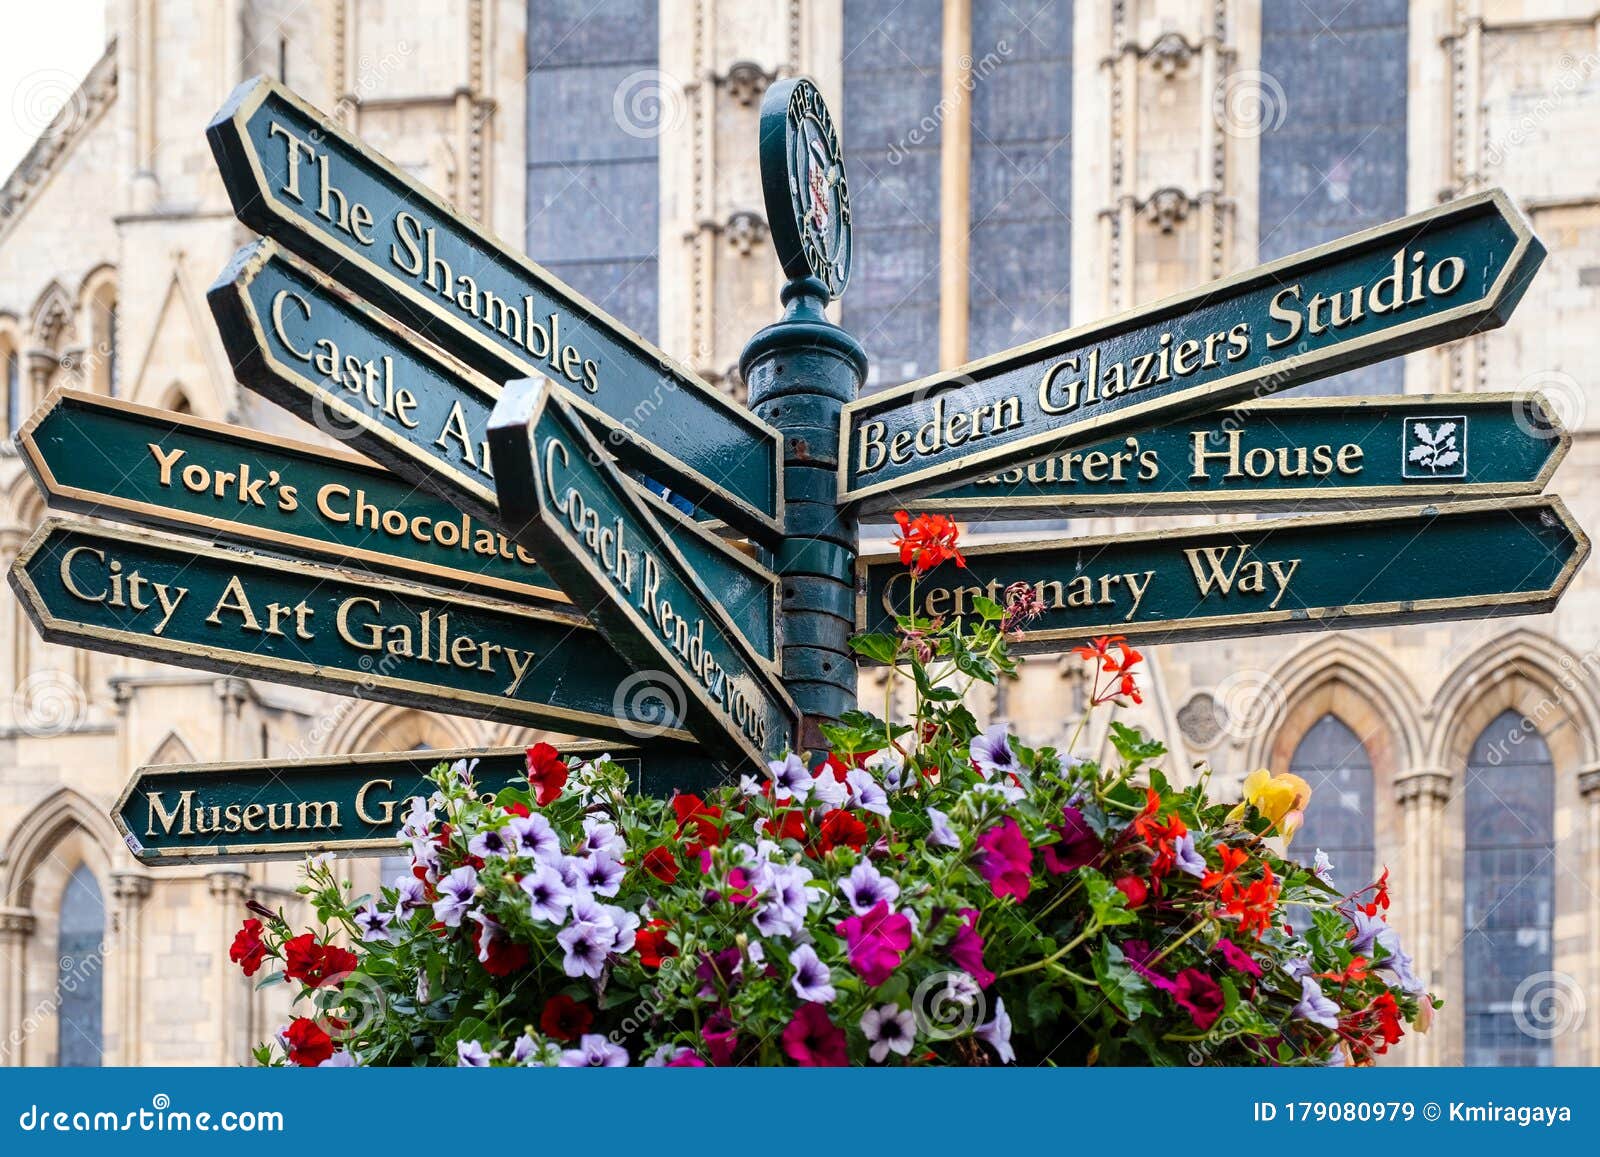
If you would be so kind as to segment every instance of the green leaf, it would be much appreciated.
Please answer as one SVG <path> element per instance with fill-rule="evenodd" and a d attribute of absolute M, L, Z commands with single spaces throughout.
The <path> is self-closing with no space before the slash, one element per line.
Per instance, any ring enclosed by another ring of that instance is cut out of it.
<path fill-rule="evenodd" d="M 1132 1021 L 1152 1007 L 1141 995 L 1148 989 L 1147 983 L 1126 962 L 1121 948 L 1108 939 L 1093 957 L 1094 973 L 1102 993 Z"/>
<path fill-rule="evenodd" d="M 972 605 L 975 611 L 981 616 L 984 621 L 1001 621 L 1004 617 L 1004 610 L 998 603 L 986 597 L 980 595 L 973 598 Z"/>
<path fill-rule="evenodd" d="M 1139 731 L 1114 720 L 1110 725 L 1110 735 L 1114 747 L 1125 761 L 1136 767 L 1152 759 L 1158 758 L 1166 753 L 1166 747 L 1158 740 L 1147 738 Z"/>
<path fill-rule="evenodd" d="M 1126 908 L 1126 897 L 1113 883 L 1097 871 L 1085 869 L 1086 891 L 1095 920 L 1102 926 L 1107 927 L 1137 922 L 1138 914 Z"/>
<path fill-rule="evenodd" d="M 852 636 L 849 641 L 852 650 L 876 662 L 888 665 L 892 663 L 898 650 L 898 643 L 894 637 L 879 633 L 869 633 Z"/>

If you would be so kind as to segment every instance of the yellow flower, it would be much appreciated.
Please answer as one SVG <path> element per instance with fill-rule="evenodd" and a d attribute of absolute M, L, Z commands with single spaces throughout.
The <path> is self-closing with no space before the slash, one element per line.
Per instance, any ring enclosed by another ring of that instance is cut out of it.
<path fill-rule="evenodd" d="M 1236 821 L 1243 818 L 1248 807 L 1253 806 L 1282 833 L 1286 847 L 1304 821 L 1304 812 L 1312 793 L 1310 785 L 1302 778 L 1291 773 L 1272 774 L 1268 769 L 1258 769 L 1246 778 L 1243 784 L 1243 800 L 1228 816 L 1229 821 Z"/>

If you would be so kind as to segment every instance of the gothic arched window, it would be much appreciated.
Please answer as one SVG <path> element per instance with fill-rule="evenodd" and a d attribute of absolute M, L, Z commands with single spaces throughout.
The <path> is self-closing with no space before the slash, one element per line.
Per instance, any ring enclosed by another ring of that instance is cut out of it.
<path fill-rule="evenodd" d="M 68 880 L 60 905 L 57 962 L 58 1064 L 64 1067 L 99 1067 L 103 1061 L 103 994 L 105 911 L 101 891 L 91 870 L 81 864 Z"/>
<path fill-rule="evenodd" d="M 18 357 L 15 351 L 7 351 L 5 363 L 5 373 L 7 433 L 14 436 L 20 428 L 23 420 L 20 372 Z"/>
<path fill-rule="evenodd" d="M 1333 865 L 1332 882 L 1346 895 L 1371 884 L 1374 877 L 1374 777 L 1370 757 L 1357 734 L 1333 714 L 1325 714 L 1305 733 L 1291 758 L 1289 770 L 1304 779 L 1314 790 L 1304 825 L 1293 841 L 1296 857 L 1309 865 L 1317 850 L 1324 851 Z M 1310 914 L 1306 908 L 1297 905 L 1288 910 L 1288 920 L 1297 931 L 1310 925 Z"/>
<path fill-rule="evenodd" d="M 1526 983 L 1551 971 L 1555 869 L 1554 846 L 1554 770 L 1548 746 L 1531 723 L 1510 710 L 1494 719 L 1479 736 L 1470 753 L 1465 791 L 1464 970 L 1465 1062 L 1470 1065 L 1548 1065 L 1553 1063 L 1551 1041 L 1533 1031 Z"/>

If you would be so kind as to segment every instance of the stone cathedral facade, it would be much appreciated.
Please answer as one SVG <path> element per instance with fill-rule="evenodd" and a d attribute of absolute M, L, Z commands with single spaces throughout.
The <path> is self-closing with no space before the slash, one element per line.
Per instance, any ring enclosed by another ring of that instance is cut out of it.
<path fill-rule="evenodd" d="M 106 52 L 0 189 L 0 562 L 8 565 L 45 512 L 8 438 L 52 387 L 76 387 L 313 440 L 320 436 L 235 385 L 202 295 L 246 233 L 233 221 L 201 129 L 239 79 L 270 73 L 716 384 L 737 395 L 740 347 L 779 311 L 753 143 L 760 95 L 776 76 L 810 74 L 840 113 L 857 225 L 857 276 L 837 309 L 873 355 L 871 389 L 897 383 L 1172 293 L 1488 185 L 1505 185 L 1551 253 L 1508 328 L 1314 385 L 1322 395 L 1542 389 L 1575 436 L 1558 488 L 1591 534 L 1600 528 L 1600 379 L 1588 361 L 1600 308 L 1600 5 L 1594 0 L 1359 0 L 1327 5 L 1254 0 L 495 0 L 109 0 Z M 1397 922 L 1447 1004 L 1432 1035 L 1407 1040 L 1398 1063 L 1600 1064 L 1600 581 L 1591 565 L 1554 615 L 1152 648 L 1144 705 L 1122 713 L 1167 740 L 1172 773 L 1235 781 L 1257 766 L 1296 770 L 1319 789 L 1300 847 L 1325 849 L 1350 887 L 1387 865 L 1396 884 Z M 294 907 L 294 865 L 226 865 L 146 871 L 128 855 L 105 813 L 140 764 L 521 743 L 524 731 L 55 647 L 35 636 L 8 589 L 0 598 L 0 1064 L 239 1064 L 285 1013 L 225 961 L 246 898 Z M 1067 741 L 1087 693 L 1078 661 L 1043 657 L 973 708 L 1039 743 Z M 1089 518 L 1032 529 L 1055 536 L 1158 527 L 1152 520 Z M 58 76 L 6 77 L 22 116 Z M 347 867 L 361 888 L 394 867 L 370 859 Z M 970 527 L 970 539 L 1030 530 L 995 523 Z"/>

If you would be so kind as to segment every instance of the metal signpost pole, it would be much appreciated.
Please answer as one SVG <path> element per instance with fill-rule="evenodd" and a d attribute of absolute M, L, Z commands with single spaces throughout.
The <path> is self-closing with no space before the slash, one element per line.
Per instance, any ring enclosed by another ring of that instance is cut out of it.
<path fill-rule="evenodd" d="M 775 83 L 764 97 L 760 121 L 760 154 L 764 192 L 771 233 L 788 281 L 782 291 L 784 317 L 756 334 L 743 350 L 739 367 L 755 414 L 783 434 L 785 535 L 769 559 L 781 582 L 782 675 L 802 715 L 799 747 L 817 748 L 824 743 L 817 725 L 837 719 L 856 703 L 856 664 L 849 648 L 854 600 L 854 561 L 859 549 L 857 516 L 838 505 L 839 429 L 844 404 L 854 400 L 867 371 L 866 353 L 858 340 L 825 317 L 825 306 L 842 292 L 849 275 L 851 258 L 850 207 L 841 151 L 833 122 L 815 86 L 802 78 Z"/>

